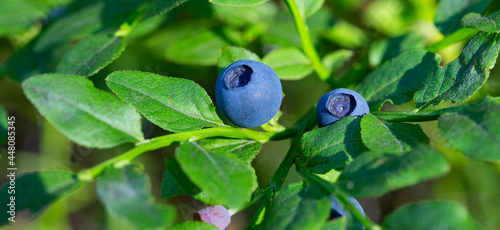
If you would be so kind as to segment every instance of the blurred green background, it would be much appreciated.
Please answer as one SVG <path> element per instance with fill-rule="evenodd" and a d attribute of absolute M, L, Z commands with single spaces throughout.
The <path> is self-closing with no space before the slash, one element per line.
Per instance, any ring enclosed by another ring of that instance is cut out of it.
<path fill-rule="evenodd" d="M 90 78 L 98 88 L 109 91 L 104 81 L 105 76 L 117 70 L 135 70 L 156 73 L 162 75 L 191 79 L 198 83 L 214 98 L 214 84 L 218 76 L 217 53 L 221 47 L 229 45 L 246 47 L 261 57 L 273 50 L 282 47 L 302 47 L 294 26 L 293 19 L 282 1 L 271 1 L 255 7 L 234 8 L 210 4 L 207 0 L 191 0 L 164 15 L 153 18 L 137 26 L 127 38 L 128 46 L 124 53 L 110 65 Z M 322 8 L 307 20 L 314 43 L 321 56 L 340 49 L 352 50 L 353 57 L 339 69 L 335 77 L 343 79 L 347 86 L 353 86 L 371 71 L 376 68 L 389 52 L 383 47 L 389 39 L 412 33 L 424 45 L 433 44 L 444 37 L 432 23 L 438 0 L 327 0 Z M 452 170 L 447 176 L 393 192 L 380 198 L 359 200 L 368 216 L 378 222 L 395 209 L 405 203 L 428 199 L 448 199 L 458 201 L 467 207 L 475 219 L 486 229 L 500 229 L 500 164 L 487 163 L 471 160 L 459 154 L 439 136 L 435 122 L 423 122 L 422 126 L 431 140 L 431 146 L 439 150 L 451 162 Z M 19 82 L 9 77 L 0 75 L 0 103 L 10 115 L 16 117 L 17 163 L 18 173 L 42 170 L 68 170 L 77 172 L 120 154 L 131 148 L 129 144 L 106 150 L 90 149 L 72 143 L 62 135 L 37 112 L 23 94 Z M 108 215 L 97 200 L 91 184 L 87 184 L 83 189 L 68 197 L 58 201 L 38 216 L 30 219 L 27 212 L 19 212 L 15 224 L 1 229 L 116 229 L 125 230 L 130 228 L 127 224 Z M 14 23 L 2 19 L 17 12 L 29 14 L 35 22 L 10 31 L 0 31 L 0 70 L 4 70 L 8 58 L 30 43 L 42 29 L 90 2 L 57 1 L 53 0 L 36 1 L 50 6 L 51 10 L 40 14 L 24 9 L 10 1 L 0 0 L 0 23 Z M 282 125 L 289 126 L 316 103 L 319 98 L 331 88 L 313 73 L 303 79 L 295 81 L 282 81 L 285 97 L 281 109 L 284 114 L 280 121 Z M 255 168 L 261 185 L 268 182 L 289 147 L 289 141 L 267 143 L 252 164 Z M 146 166 L 145 170 L 151 177 L 154 195 L 160 200 L 160 185 L 165 166 L 162 162 L 174 153 L 175 145 L 140 156 L 138 160 Z M 492 69 L 489 81 L 470 101 L 486 95 L 500 96 L 500 66 Z M 189 197 L 180 197 L 165 202 L 176 205 L 179 210 L 178 221 L 188 218 L 196 204 Z M 233 216 L 230 229 L 243 229 L 249 221 L 256 207 L 252 207 Z M 47 63 L 49 70 L 75 42 L 58 47 L 46 56 L 41 56 L 43 63 L 50 59 L 53 63 Z M 440 51 L 444 65 L 459 56 L 465 41 Z M 144 120 L 143 129 L 146 138 L 167 134 L 163 130 Z M 3 145 L 0 172 L 2 185 L 6 180 L 7 158 Z M 397 106 L 386 104 L 382 110 L 407 111 L 414 109 L 412 104 Z M 297 182 L 301 179 L 293 168 L 285 183 Z M 197 53 L 190 53 L 192 44 L 201 44 Z M 452 103 L 443 103 L 440 107 L 449 107 Z M 30 65 L 26 65 L 24 71 L 29 72 Z"/>

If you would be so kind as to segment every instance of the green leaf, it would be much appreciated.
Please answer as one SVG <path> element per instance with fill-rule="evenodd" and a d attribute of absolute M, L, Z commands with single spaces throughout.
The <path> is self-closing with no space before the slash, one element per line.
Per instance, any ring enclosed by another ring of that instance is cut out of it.
<path fill-rule="evenodd" d="M 288 48 L 284 48 L 272 51 L 263 58 L 262 62 L 266 64 L 272 68 L 277 74 L 280 79 L 287 80 L 298 80 L 303 78 L 309 75 L 313 70 L 312 65 L 310 61 L 301 51 L 293 47 Z"/>
<path fill-rule="evenodd" d="M 269 0 L 211 0 L 210 2 L 215 4 L 231 6 L 238 7 L 253 6 L 261 4 Z"/>
<path fill-rule="evenodd" d="M 245 201 L 249 201 L 253 190 L 256 188 L 257 184 L 255 172 L 252 167 L 230 153 L 213 153 L 201 148 L 198 144 L 187 142 L 183 142 L 177 149 L 175 155 L 178 162 L 182 169 L 194 184 L 204 191 L 217 202 L 225 206 L 232 208 L 239 208 Z"/>
<path fill-rule="evenodd" d="M 0 107 L 0 144 L 4 144 L 7 143 L 8 133 L 8 126 L 9 128 L 8 119 L 8 114 L 6 110 L 1 106 Z"/>
<path fill-rule="evenodd" d="M 125 40 L 119 37 L 108 36 L 106 35 L 96 35 L 85 38 L 76 45 L 65 55 L 57 67 L 56 72 L 59 73 L 80 75 L 88 77 L 93 75 L 119 57 L 125 49 L 126 44 Z"/>
<path fill-rule="evenodd" d="M 149 120 L 164 129 L 175 132 L 181 132 L 198 130 L 204 127 L 212 127 L 224 125 L 218 116 L 215 107 L 210 98 L 202 87 L 190 80 L 163 76 L 144 72 L 126 71 L 118 71 L 109 75 L 106 79 L 107 84 L 111 90 L 117 94 L 121 99 L 131 104 Z"/>
<path fill-rule="evenodd" d="M 10 187 L 9 180 L 0 188 L 0 200 L 4 206 L 3 210 L 0 214 L 0 225 L 6 224 L 9 222 L 8 218 L 12 216 L 7 211 L 11 210 L 11 207 L 15 207 L 15 211 L 18 215 L 23 210 L 29 210 L 30 215 L 38 214 L 40 212 L 47 206 L 60 199 L 81 188 L 84 184 L 78 181 L 74 173 L 63 171 L 44 171 L 42 172 L 35 172 L 22 175 L 16 175 L 14 188 Z M 11 197 L 15 197 L 14 206 L 7 206 L 11 201 Z"/>
<path fill-rule="evenodd" d="M 183 174 L 179 167 L 179 171 L 175 171 L 175 169 L 167 166 L 167 168 L 164 172 L 161 185 L 161 191 L 162 199 L 170 199 L 177 196 L 189 194 L 182 186 L 179 182 L 184 180 L 177 180 L 175 176 L 169 171 L 174 171 L 174 173 L 178 172 L 179 174 Z"/>
<path fill-rule="evenodd" d="M 171 46 L 169 48 L 166 52 L 166 58 L 179 64 L 202 65 L 213 65 L 217 64 L 217 57 L 219 49 L 230 44 L 228 40 L 221 35 L 222 31 L 218 31 L 215 29 L 205 29 L 194 35 L 191 35 L 180 40 Z"/>
<path fill-rule="evenodd" d="M 149 4 L 147 6 L 146 12 L 144 13 L 143 20 L 145 20 L 155 16 L 164 14 L 169 11 L 189 0 L 151 0 Z"/>
<path fill-rule="evenodd" d="M 429 143 L 429 139 L 418 124 L 410 124 L 406 123 L 381 121 L 371 114 L 367 114 L 362 118 L 361 125 L 361 134 L 363 142 L 371 151 L 385 153 L 401 153 L 406 152 L 423 143 L 425 144 Z"/>
<path fill-rule="evenodd" d="M 421 50 L 425 48 L 426 44 L 426 39 L 420 33 L 411 32 L 410 33 L 395 37 L 388 38 L 376 43 L 370 47 L 369 54 L 369 60 L 371 66 L 377 66 L 407 51 L 416 50 Z"/>
<path fill-rule="evenodd" d="M 449 201 L 427 201 L 425 202 L 406 205 L 398 209 L 389 215 L 383 222 L 383 229 L 390 229 L 422 230 L 441 228 L 467 230 L 479 230 L 481 228 L 472 218 L 466 209 L 462 205 Z"/>
<path fill-rule="evenodd" d="M 92 82 L 80 76 L 59 74 L 46 74 L 33 77 L 25 81 L 22 85 L 24 92 L 28 98 L 35 106 L 41 114 L 63 134 L 78 144 L 89 147 L 103 148 L 107 148 L 128 142 L 136 142 L 144 139 L 141 130 L 140 115 L 135 111 L 133 107 L 119 100 L 115 97 L 94 87 Z"/>
<path fill-rule="evenodd" d="M 401 155 L 372 153 L 368 152 L 363 154 L 350 163 L 341 174 L 335 186 L 339 189 L 355 197 L 371 197 L 380 196 L 394 190 L 417 184 L 423 181 L 438 177 L 447 173 L 450 168 L 448 163 L 443 156 L 434 150 L 422 145 L 421 146 Z"/>
<path fill-rule="evenodd" d="M 441 0 L 438 5 L 434 19 L 435 24 L 439 31 L 445 35 L 448 35 L 461 28 L 460 21 L 466 14 L 473 12 L 478 13 L 482 13 L 486 8 L 491 0 Z"/>
<path fill-rule="evenodd" d="M 338 71 L 337 70 L 350 60 L 353 56 L 354 52 L 350 50 L 341 49 L 330 53 L 324 56 L 322 60 L 323 65 L 325 66 L 329 73 L 334 74 Z"/>
<path fill-rule="evenodd" d="M 252 161 L 260 151 L 262 146 L 260 143 L 253 140 L 233 139 L 206 139 L 199 142 L 200 146 L 205 149 L 212 152 L 217 153 L 231 153 L 235 155 L 243 161 L 250 164 Z"/>
<path fill-rule="evenodd" d="M 309 229 L 307 230 L 321 229 L 330 214 L 330 208 L 331 202 L 327 193 L 318 186 L 312 185 L 308 187 L 305 187 L 300 183 L 289 185 L 286 190 L 281 191 L 275 199 L 273 199 L 270 205 L 266 210 L 262 224 L 260 229 L 266 230 L 267 229 L 279 230 L 284 229 Z"/>
<path fill-rule="evenodd" d="M 248 26 L 248 29 L 260 28 L 262 23 L 267 23 L 273 20 L 278 12 L 279 9 L 276 3 L 270 1 L 266 2 L 266 3 L 254 6 L 244 7 L 236 7 L 213 4 L 210 5 L 213 12 L 217 18 L 221 20 L 230 25 L 239 27 Z"/>
<path fill-rule="evenodd" d="M 500 34 L 497 33 L 491 34 L 480 32 L 469 40 L 459 57 L 442 68 L 438 68 L 431 73 L 427 78 L 422 88 L 416 92 L 414 100 L 420 109 L 424 109 L 431 105 L 436 105 L 445 100 L 450 100 L 455 103 L 462 102 L 468 99 L 478 89 L 484 84 L 489 76 L 489 71 L 495 64 L 500 48 Z"/>
<path fill-rule="evenodd" d="M 360 126 L 361 118 L 349 116 L 341 119 L 334 124 L 311 131 L 305 134 L 302 138 L 300 151 L 298 160 L 303 162 L 306 167 L 313 173 L 325 173 L 333 169 L 341 169 L 351 162 L 356 157 L 367 150 L 363 144 L 361 138 L 361 128 Z"/>
<path fill-rule="evenodd" d="M 42 18 L 46 17 L 47 12 L 50 12 L 51 6 L 47 5 L 43 2 L 32 0 L 26 0 L 22 1 L 14 0 L 0 0 L 0 5 L 2 6 L 0 9 L 0 36 L 21 32 L 26 30 L 36 22 Z"/>
<path fill-rule="evenodd" d="M 186 222 L 184 223 L 170 227 L 168 230 L 187 230 L 191 229 L 202 230 L 219 230 L 218 228 L 211 224 L 203 222 Z"/>
<path fill-rule="evenodd" d="M 500 131 L 500 120 L 498 119 L 500 112 L 500 99 L 488 97 L 472 104 L 463 110 L 457 113 L 446 113 L 439 117 L 438 124 L 439 131 L 445 140 L 446 140 L 455 148 L 467 156 L 478 160 L 495 161 L 500 160 Z"/>
<path fill-rule="evenodd" d="M 239 47 L 227 46 L 226 46 L 219 51 L 218 56 L 218 61 L 219 73 L 222 73 L 224 69 L 234 62 L 241 60 L 247 59 L 248 60 L 260 61 L 260 58 L 254 53 L 244 48 Z"/>
<path fill-rule="evenodd" d="M 477 13 L 471 13 L 466 15 L 466 16 L 462 18 L 461 23 L 464 27 L 469 28 L 475 29 L 486 32 L 492 33 L 496 33 L 500 32 L 500 15 L 495 16 L 491 17 L 484 17 Z"/>
<path fill-rule="evenodd" d="M 174 222 L 176 214 L 176 210 L 172 207 L 162 205 L 154 204 L 154 198 L 150 193 L 151 184 L 148 175 L 142 172 L 142 166 L 137 164 L 133 164 L 120 168 L 111 168 L 106 170 L 96 181 L 96 188 L 97 194 L 100 200 L 105 206 L 108 212 L 127 221 L 139 229 L 157 229 L 164 228 Z"/>
<path fill-rule="evenodd" d="M 303 19 L 305 19 L 317 12 L 323 5 L 325 1 L 326 0 L 295 0 L 295 2 Z"/>
<path fill-rule="evenodd" d="M 34 48 L 37 51 L 45 50 L 66 42 L 95 32 L 106 33 L 106 32 L 111 33 L 116 31 L 122 23 L 126 21 L 128 17 L 135 13 L 143 2 L 142 0 L 107 0 L 103 1 L 100 1 L 57 20 L 46 29 L 40 36 Z"/>
<path fill-rule="evenodd" d="M 387 100 L 396 105 L 399 105 L 411 101 L 415 92 L 420 89 L 427 76 L 436 68 L 440 61 L 440 56 L 426 51 L 417 50 L 403 53 L 396 57 L 386 62 L 366 77 L 354 90 L 360 93 L 366 99 L 372 111 L 378 111 Z"/>

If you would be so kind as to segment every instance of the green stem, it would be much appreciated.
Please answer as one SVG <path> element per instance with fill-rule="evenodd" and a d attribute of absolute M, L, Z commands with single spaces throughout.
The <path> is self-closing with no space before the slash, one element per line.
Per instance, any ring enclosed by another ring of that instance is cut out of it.
<path fill-rule="evenodd" d="M 303 19 L 301 15 L 297 5 L 296 6 L 295 0 L 285 0 L 286 3 L 292 15 L 299 35 L 301 39 L 302 46 L 305 54 L 311 62 L 315 71 L 321 80 L 326 82 L 330 76 L 329 72 L 323 64 L 315 48 L 310 35 L 309 30 L 304 18 Z"/>
<path fill-rule="evenodd" d="M 345 207 L 349 210 L 360 223 L 368 229 L 381 229 L 381 227 L 372 221 L 368 218 L 367 218 L 348 200 L 347 196 L 337 191 L 333 184 L 321 178 L 316 175 L 311 173 L 301 165 L 297 165 L 297 172 L 306 180 L 314 183 L 320 186 L 324 189 L 330 193 Z"/>
<path fill-rule="evenodd" d="M 186 141 L 196 141 L 202 139 L 214 137 L 222 137 L 254 140 L 261 143 L 265 143 L 271 140 L 277 140 L 289 138 L 295 134 L 294 130 L 287 129 L 279 133 L 259 132 L 247 129 L 242 129 L 230 127 L 217 127 L 215 128 L 209 128 L 195 131 L 171 134 L 150 139 L 136 144 L 136 147 L 123 154 L 99 164 L 88 170 L 84 170 L 78 174 L 78 178 L 83 181 L 90 181 L 102 174 L 104 170 L 110 167 L 120 167 L 127 164 L 135 158 L 143 153 L 165 147 L 177 142 Z"/>

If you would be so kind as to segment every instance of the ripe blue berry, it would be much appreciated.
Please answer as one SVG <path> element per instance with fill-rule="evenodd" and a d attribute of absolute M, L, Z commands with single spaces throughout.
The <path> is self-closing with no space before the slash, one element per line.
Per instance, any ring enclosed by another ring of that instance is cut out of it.
<path fill-rule="evenodd" d="M 348 89 L 340 88 L 331 91 L 321 97 L 317 104 L 316 110 L 316 114 L 317 122 L 319 127 L 323 127 L 331 124 L 344 117 L 349 116 L 361 116 L 370 112 L 369 107 L 365 99 L 361 95 L 354 91 Z"/>
<path fill-rule="evenodd" d="M 330 219 L 333 219 L 338 217 L 342 217 L 346 215 L 346 214 L 344 209 L 334 196 L 330 195 L 331 205 L 332 210 L 331 211 L 330 215 Z M 359 203 L 355 198 L 349 196 L 347 197 L 351 204 L 355 206 L 361 213 L 364 217 L 365 215 L 364 211 L 363 209 Z"/>
<path fill-rule="evenodd" d="M 222 72 L 217 80 L 215 91 L 216 102 L 221 114 L 231 122 L 241 127 L 257 127 L 271 120 L 276 114 L 281 106 L 282 98 L 282 88 L 280 80 L 274 70 L 268 66 L 260 62 L 249 60 L 242 60 L 234 62 L 230 65 Z"/>

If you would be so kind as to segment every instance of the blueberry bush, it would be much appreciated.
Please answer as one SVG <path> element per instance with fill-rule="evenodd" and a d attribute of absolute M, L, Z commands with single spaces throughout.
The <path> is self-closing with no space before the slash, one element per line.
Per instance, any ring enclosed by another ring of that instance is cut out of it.
<path fill-rule="evenodd" d="M 500 2 L 496 0 L 355 0 L 57 0 L 0 0 L 0 141 L 2 145 L 1 172 L 6 175 L 9 162 L 16 162 L 15 190 L 9 178 L 2 177 L 3 185 L 0 190 L 0 223 L 4 228 L 27 229 L 305 229 L 331 230 L 350 229 L 500 229 L 500 97 L 500 69 L 494 68 L 500 49 Z M 15 205 L 7 205 L 12 199 L 11 189 L 15 191 Z M 16 127 L 15 136 L 10 133 L 12 125 Z M 13 150 L 8 141 L 17 142 Z"/>

